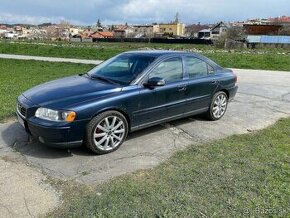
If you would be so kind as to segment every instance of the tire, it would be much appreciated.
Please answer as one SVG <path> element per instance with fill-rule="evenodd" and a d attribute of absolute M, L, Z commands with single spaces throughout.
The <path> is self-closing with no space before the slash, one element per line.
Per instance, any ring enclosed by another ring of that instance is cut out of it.
<path fill-rule="evenodd" d="M 228 103 L 228 97 L 226 93 L 222 91 L 218 91 L 220 92 L 215 93 L 211 101 L 210 107 L 206 114 L 206 116 L 208 119 L 213 121 L 221 119 L 224 115 L 226 111 Z"/>
<path fill-rule="evenodd" d="M 128 124 L 127 120 L 124 115 L 117 111 L 107 111 L 98 115 L 91 120 L 87 126 L 86 136 L 85 141 L 86 146 L 93 152 L 97 154 L 106 154 L 114 151 L 118 149 L 125 140 L 128 134 Z"/>

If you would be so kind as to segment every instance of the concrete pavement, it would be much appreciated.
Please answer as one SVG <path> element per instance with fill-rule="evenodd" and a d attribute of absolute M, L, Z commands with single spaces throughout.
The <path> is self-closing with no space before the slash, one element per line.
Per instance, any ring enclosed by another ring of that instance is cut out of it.
<path fill-rule="evenodd" d="M 4 54 L 3 54 L 0 54 L 0 58 L 7 59 L 27 60 L 45 61 L 52 62 L 65 62 L 72 63 L 89 64 L 93 64 L 97 65 L 101 63 L 103 61 L 98 60 L 94 60 L 78 59 L 66 58 L 48 57 L 35 56 L 23 55 Z"/>
<path fill-rule="evenodd" d="M 82 183 L 94 185 L 114 177 L 140 169 L 147 169 L 155 166 L 165 160 L 176 151 L 184 148 L 192 144 L 202 143 L 236 134 L 251 132 L 266 127 L 281 118 L 290 116 L 290 72 L 267 71 L 255 70 L 242 70 L 234 69 L 238 76 L 239 88 L 236 98 L 229 105 L 228 110 L 225 115 L 221 120 L 214 122 L 208 121 L 196 116 L 179 120 L 136 132 L 130 135 L 127 141 L 116 152 L 106 155 L 96 156 L 86 149 L 82 148 L 63 150 L 46 147 L 36 142 L 28 142 L 26 134 L 16 121 L 0 125 L 0 158 L 8 163 L 12 163 L 26 165 L 30 166 L 31 173 L 36 172 L 38 178 L 42 178 L 40 172 L 41 171 L 54 178 L 58 178 L 64 180 L 73 180 Z M 26 170 L 15 173 L 9 173 L 13 166 L 8 166 L 6 170 L 1 168 L 0 187 L 10 178 L 12 182 L 16 174 L 26 176 Z M 49 187 L 47 194 L 51 203 L 50 205 L 55 205 L 57 201 L 56 193 Z M 4 201 L 6 207 L 0 206 L 0 215 L 4 211 L 15 210 L 6 202 L 10 202 L 6 191 Z M 31 178 L 31 184 L 37 185 L 41 191 L 41 186 L 38 179 Z M 0 189 L 0 199 L 3 199 L 3 194 Z M 15 182 L 15 186 L 21 186 L 21 180 L 20 183 Z M 33 208 L 33 205 L 28 204 L 28 208 Z M 21 199 L 19 204 L 25 205 Z"/>

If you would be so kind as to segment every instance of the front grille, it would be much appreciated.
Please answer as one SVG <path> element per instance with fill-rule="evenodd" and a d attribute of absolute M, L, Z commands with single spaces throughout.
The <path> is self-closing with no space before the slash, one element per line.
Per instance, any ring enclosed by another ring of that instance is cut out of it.
<path fill-rule="evenodd" d="M 26 117 L 27 109 L 23 106 L 21 104 L 17 103 L 17 109 L 18 113 L 19 113 L 24 117 Z"/>

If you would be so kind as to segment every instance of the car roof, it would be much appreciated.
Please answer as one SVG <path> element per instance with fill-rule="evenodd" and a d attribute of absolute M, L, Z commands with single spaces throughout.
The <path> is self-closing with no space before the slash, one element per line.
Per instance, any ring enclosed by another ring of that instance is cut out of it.
<path fill-rule="evenodd" d="M 184 51 L 165 50 L 138 50 L 136 51 L 128 51 L 121 54 L 123 54 L 142 55 L 151 57 L 160 58 L 173 55 L 190 55 L 200 59 L 206 62 L 216 69 L 223 69 L 219 65 L 210 59 L 200 54 L 192 52 Z"/>
<path fill-rule="evenodd" d="M 157 57 L 169 55 L 180 54 L 184 54 L 197 55 L 196 53 L 180 51 L 163 50 L 139 50 L 137 51 L 132 51 L 124 52 L 124 54 L 129 54 L 144 55 L 148 56 Z"/>

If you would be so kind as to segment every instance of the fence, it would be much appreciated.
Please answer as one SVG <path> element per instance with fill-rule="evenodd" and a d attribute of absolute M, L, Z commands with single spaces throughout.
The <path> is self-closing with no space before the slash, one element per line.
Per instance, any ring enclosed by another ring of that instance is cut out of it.
<path fill-rule="evenodd" d="M 179 44 L 204 44 L 208 45 L 213 43 L 212 42 L 211 40 L 199 39 L 175 39 L 157 38 L 101 38 L 99 39 L 92 39 L 93 42 L 127 42 L 146 43 L 160 43 Z M 89 42 L 84 39 L 82 39 L 82 42 Z M 75 42 L 78 40 L 72 40 Z"/>

